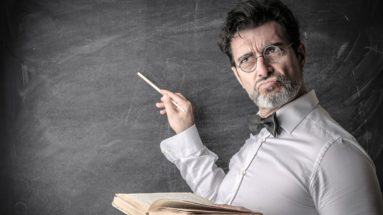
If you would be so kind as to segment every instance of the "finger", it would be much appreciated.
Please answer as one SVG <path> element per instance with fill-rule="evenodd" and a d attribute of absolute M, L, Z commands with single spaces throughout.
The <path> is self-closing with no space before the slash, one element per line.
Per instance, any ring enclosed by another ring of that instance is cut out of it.
<path fill-rule="evenodd" d="M 168 95 L 164 95 L 161 99 L 163 101 L 166 111 L 166 113 L 171 115 L 177 112 L 176 107 L 171 101 L 171 99 Z"/>
<path fill-rule="evenodd" d="M 167 90 L 161 90 L 161 92 L 162 92 L 166 95 L 167 95 L 174 101 L 178 104 L 184 107 L 187 105 L 187 99 L 184 98 L 179 95 L 177 95 L 177 94 Z"/>
<path fill-rule="evenodd" d="M 172 99 L 175 101 L 183 100 L 185 98 L 181 96 L 176 93 L 173 92 L 168 90 L 161 90 L 161 93 L 163 93 L 163 95 L 167 95 Z"/>
<path fill-rule="evenodd" d="M 176 94 L 186 100 L 186 96 L 185 98 L 181 93 L 177 92 Z"/>
<path fill-rule="evenodd" d="M 164 110 L 160 110 L 160 114 L 163 115 L 167 114 L 166 113 L 166 109 L 162 109 Z"/>
<path fill-rule="evenodd" d="M 171 93 L 171 91 L 163 89 L 160 89 L 161 94 L 164 95 L 170 93 Z"/>
<path fill-rule="evenodd" d="M 165 107 L 163 102 L 157 102 L 156 105 L 157 108 L 164 108 Z"/>
<path fill-rule="evenodd" d="M 178 110 L 182 110 L 184 113 L 187 109 L 191 108 L 191 103 L 180 93 L 174 93 L 168 90 L 161 90 L 161 94 L 162 93 L 169 96 L 171 98 L 172 102 L 177 108 Z"/>

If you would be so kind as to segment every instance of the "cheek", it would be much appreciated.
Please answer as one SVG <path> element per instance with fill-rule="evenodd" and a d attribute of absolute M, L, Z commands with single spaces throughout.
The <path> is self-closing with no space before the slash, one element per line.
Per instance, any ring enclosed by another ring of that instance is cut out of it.
<path fill-rule="evenodd" d="M 243 86 L 248 93 L 253 91 L 253 89 L 255 85 L 255 74 L 254 72 L 252 73 L 246 74 L 242 74 L 241 77 L 242 82 L 244 86 Z"/>
<path fill-rule="evenodd" d="M 300 64 L 299 66 L 298 62 L 294 62 L 294 60 L 290 61 L 290 63 L 283 64 L 280 68 L 275 71 L 281 75 L 285 75 L 289 80 L 293 80 L 297 81 L 302 79 L 302 74 Z"/>
<path fill-rule="evenodd" d="M 296 65 L 290 68 L 292 69 L 289 72 L 289 77 L 291 80 L 300 81 L 302 80 L 302 71 L 300 66 L 298 65 Z"/>

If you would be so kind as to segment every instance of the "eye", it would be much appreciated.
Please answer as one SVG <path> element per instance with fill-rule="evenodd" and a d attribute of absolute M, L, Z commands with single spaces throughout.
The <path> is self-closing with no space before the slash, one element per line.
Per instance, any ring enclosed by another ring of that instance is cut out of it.
<path fill-rule="evenodd" d="M 242 64 L 248 62 L 249 58 L 250 57 L 245 57 L 241 59 L 240 64 Z"/>
<path fill-rule="evenodd" d="M 253 54 L 249 54 L 244 56 L 240 59 L 239 64 L 242 65 L 240 64 L 245 64 L 253 62 L 255 59 L 254 55 Z"/>
<path fill-rule="evenodd" d="M 264 56 L 277 55 L 278 55 L 282 54 L 282 49 L 280 47 L 273 45 L 271 45 L 265 48 L 263 54 L 264 52 Z"/>

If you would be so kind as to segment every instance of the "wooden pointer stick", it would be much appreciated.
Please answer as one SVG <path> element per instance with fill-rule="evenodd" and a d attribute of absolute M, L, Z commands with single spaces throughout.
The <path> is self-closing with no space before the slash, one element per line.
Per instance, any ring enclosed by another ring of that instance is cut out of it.
<path fill-rule="evenodd" d="M 137 75 L 140 77 L 152 87 L 159 93 L 162 95 L 164 95 L 160 92 L 162 91 L 153 83 L 143 75 L 139 72 L 137 72 Z M 178 104 L 173 100 L 171 98 L 171 102 L 179 109 L 184 112 L 186 112 L 185 109 L 184 109 Z"/>

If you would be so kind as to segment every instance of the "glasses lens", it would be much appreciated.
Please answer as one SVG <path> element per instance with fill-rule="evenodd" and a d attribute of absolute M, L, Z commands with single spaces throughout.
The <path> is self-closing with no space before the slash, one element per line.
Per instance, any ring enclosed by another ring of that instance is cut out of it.
<path fill-rule="evenodd" d="M 263 51 L 263 55 L 265 59 L 268 63 L 274 63 L 278 61 L 281 56 L 283 56 L 283 51 L 281 47 L 274 45 L 269 45 L 271 46 L 267 46 Z"/>
<path fill-rule="evenodd" d="M 251 72 L 255 69 L 257 58 L 253 55 L 251 55 L 247 57 L 242 60 L 241 61 L 239 65 L 239 66 L 243 71 L 247 72 Z"/>
<path fill-rule="evenodd" d="M 253 72 L 256 68 L 257 64 L 257 58 L 262 57 L 264 58 L 265 63 L 276 63 L 279 61 L 281 57 L 285 55 L 285 51 L 284 49 L 277 45 L 269 45 L 264 48 L 262 52 L 262 56 L 257 57 L 254 55 L 250 55 L 242 59 L 239 63 L 239 68 L 241 69 L 245 72 L 249 73 Z M 286 48 L 292 45 L 290 44 L 284 48 Z"/>

